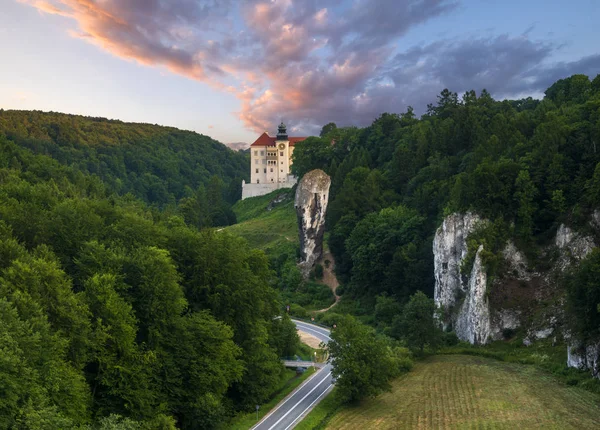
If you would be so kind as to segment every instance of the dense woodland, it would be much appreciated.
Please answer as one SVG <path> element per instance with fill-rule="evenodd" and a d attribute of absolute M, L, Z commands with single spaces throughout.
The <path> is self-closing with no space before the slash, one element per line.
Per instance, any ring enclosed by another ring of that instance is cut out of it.
<path fill-rule="evenodd" d="M 473 211 L 493 222 L 477 234 L 474 244 L 485 243 L 484 261 L 492 278 L 500 260 L 498 252 L 509 237 L 536 263 L 541 248 L 549 242 L 562 222 L 583 230 L 587 228 L 592 210 L 600 208 L 600 75 L 591 80 L 582 74 L 558 81 L 546 90 L 543 100 L 528 99 L 496 101 L 484 90 L 478 95 L 472 90 L 461 96 L 445 89 L 421 118 L 417 118 L 411 108 L 400 114 L 383 114 L 367 128 L 338 128 L 333 122 L 324 126 L 320 135 L 297 144 L 293 156 L 293 169 L 298 176 L 314 168 L 321 168 L 332 176 L 327 222 L 330 248 L 336 258 L 336 269 L 346 297 L 353 299 L 351 311 L 392 332 L 403 323 L 400 316 L 392 320 L 413 293 L 421 289 L 431 296 L 433 291 L 433 269 L 432 238 L 443 217 L 454 212 Z M 589 282 L 570 282 L 571 311 L 583 321 L 573 330 L 598 337 L 598 309 L 600 285 L 591 281 L 598 272 L 598 254 L 594 252 L 581 277 Z"/>
<path fill-rule="evenodd" d="M 278 358 L 294 351 L 298 337 L 290 319 L 274 319 L 282 311 L 264 252 L 250 249 L 245 241 L 228 234 L 187 224 L 178 208 L 148 206 L 148 194 L 131 189 L 125 196 L 115 191 L 115 184 L 130 177 L 126 166 L 120 176 L 111 172 L 109 161 L 94 175 L 84 165 L 88 156 L 121 162 L 123 158 L 100 155 L 112 148 L 111 154 L 137 154 L 140 160 L 154 155 L 147 148 L 159 149 L 174 131 L 153 138 L 148 131 L 148 144 L 138 148 L 125 140 L 113 142 L 113 147 L 65 141 L 53 148 L 51 141 L 30 139 L 0 130 L 0 428 L 63 429 L 79 428 L 126 429 L 213 428 L 239 410 L 245 410 L 270 398 L 283 370 Z M 173 196 L 207 178 L 210 191 L 211 174 L 231 169 L 233 179 L 242 160 L 224 147 L 209 151 L 198 141 L 195 158 L 198 170 L 202 151 L 213 157 L 201 161 L 214 170 L 205 174 L 194 172 L 194 181 L 182 175 L 154 172 L 163 184 L 174 183 Z M 164 152 L 162 161 L 175 163 L 179 158 L 177 148 Z M 11 117 L 14 124 L 27 113 L 1 113 L 0 120 Z M 125 135 L 137 135 L 137 126 L 118 125 Z M 51 115 L 47 117 L 74 119 L 84 124 L 89 120 Z M 34 130 L 44 129 L 42 125 L 25 122 Z M 78 127 L 63 129 L 77 137 Z"/>
<path fill-rule="evenodd" d="M 154 207 L 172 210 L 177 207 L 188 223 L 199 228 L 232 224 L 236 221 L 230 206 L 241 198 L 241 184 L 243 179 L 248 179 L 248 155 L 234 151 L 207 136 L 174 128 L 148 124 L 126 123 L 119 121 L 50 112 L 28 111 L 4 111 L 0 109 L 0 133 L 20 147 L 29 149 L 34 154 L 47 155 L 62 164 L 70 166 L 76 175 L 83 174 L 92 175 L 101 180 L 107 192 L 123 195 L 130 194 Z M 10 167 L 19 167 L 16 160 L 11 160 Z"/>
<path fill-rule="evenodd" d="M 0 428 L 123 429 L 214 428 L 238 411 L 252 409 L 272 395 L 283 371 L 279 358 L 294 352 L 298 338 L 289 318 L 276 318 L 282 311 L 278 290 L 300 282 L 293 255 L 271 256 L 271 265 L 263 252 L 251 249 L 244 240 L 210 227 L 234 223 L 230 205 L 239 198 L 239 184 L 247 171 L 247 158 L 208 138 L 173 129 L 51 113 L 0 111 Z M 410 108 L 403 114 L 384 114 L 365 129 L 326 125 L 320 135 L 296 145 L 293 167 L 298 176 L 314 168 L 322 168 L 333 177 L 327 227 L 343 295 L 355 305 L 349 309 L 419 352 L 437 335 L 431 319 L 432 302 L 418 290 L 431 294 L 433 288 L 432 235 L 444 216 L 455 211 L 475 211 L 493 222 L 477 238 L 487 244 L 486 266 L 493 272 L 503 240 L 510 237 L 535 260 L 537 251 L 550 239 L 560 221 L 585 229 L 591 212 L 600 205 L 600 80 L 577 75 L 551 85 L 543 100 L 496 101 L 486 92 L 458 95 L 445 89 L 420 119 Z M 600 255 L 596 250 L 566 282 L 575 333 L 591 338 L 598 336 Z M 372 330 L 361 328 L 339 332 L 339 357 L 347 356 L 345 335 L 373 338 Z M 411 366 L 405 349 L 395 349 L 392 361 L 405 370 Z M 350 367 L 353 361 L 371 359 L 349 352 Z M 348 386 L 348 398 L 354 398 L 353 386 Z"/>

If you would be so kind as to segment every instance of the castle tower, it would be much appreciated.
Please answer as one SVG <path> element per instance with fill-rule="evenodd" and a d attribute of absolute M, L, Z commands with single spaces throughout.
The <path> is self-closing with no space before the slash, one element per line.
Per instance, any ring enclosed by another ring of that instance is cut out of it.
<path fill-rule="evenodd" d="M 287 182 L 287 178 L 290 173 L 291 158 L 289 141 L 285 125 L 282 121 L 278 127 L 276 143 L 277 149 L 277 182 L 282 183 Z"/>

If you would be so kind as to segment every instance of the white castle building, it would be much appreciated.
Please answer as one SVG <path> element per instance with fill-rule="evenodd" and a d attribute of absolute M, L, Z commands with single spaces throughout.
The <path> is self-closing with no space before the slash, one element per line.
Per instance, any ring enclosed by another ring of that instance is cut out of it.
<path fill-rule="evenodd" d="M 297 182 L 297 178 L 291 174 L 292 156 L 295 144 L 306 139 L 305 137 L 288 137 L 285 124 L 279 124 L 277 137 L 270 137 L 266 131 L 250 146 L 251 158 L 251 179 L 250 183 L 242 182 L 242 199 L 263 195 L 267 194 L 277 189 L 284 188 L 290 188 Z"/>

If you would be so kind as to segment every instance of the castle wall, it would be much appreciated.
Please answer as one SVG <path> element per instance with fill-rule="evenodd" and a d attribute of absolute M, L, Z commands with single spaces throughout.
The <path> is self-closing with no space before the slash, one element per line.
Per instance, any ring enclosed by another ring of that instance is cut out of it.
<path fill-rule="evenodd" d="M 296 177 L 292 175 L 288 175 L 285 182 L 259 183 L 245 183 L 245 181 L 242 182 L 242 200 L 246 198 L 259 196 L 267 194 L 278 189 L 286 188 L 290 188 L 295 185 L 297 181 Z"/>

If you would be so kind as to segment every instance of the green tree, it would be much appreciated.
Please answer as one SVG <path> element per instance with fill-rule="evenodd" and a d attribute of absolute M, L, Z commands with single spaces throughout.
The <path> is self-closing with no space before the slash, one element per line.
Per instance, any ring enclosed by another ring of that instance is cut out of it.
<path fill-rule="evenodd" d="M 519 173 L 515 182 L 515 198 L 518 203 L 516 229 L 517 232 L 520 237 L 527 240 L 530 239 L 533 233 L 533 227 L 534 223 L 533 216 L 536 210 L 536 206 L 534 201 L 537 191 L 531 180 L 528 170 L 524 170 Z"/>
<path fill-rule="evenodd" d="M 337 322 L 337 328 L 332 331 L 331 339 L 327 347 L 333 367 L 332 374 L 336 379 L 337 392 L 343 402 L 355 402 L 366 397 L 374 397 L 381 393 L 390 389 L 390 381 L 401 373 L 399 358 L 386 339 L 376 334 L 374 329 L 361 323 L 352 316 L 345 316 Z"/>
<path fill-rule="evenodd" d="M 570 328 L 574 336 L 584 344 L 597 342 L 600 338 L 600 248 L 595 248 L 580 264 L 578 268 L 574 269 L 566 278 L 567 298 L 567 310 L 569 317 Z"/>
<path fill-rule="evenodd" d="M 322 128 L 319 135 L 320 137 L 324 137 L 326 136 L 333 131 L 337 129 L 337 125 L 335 123 L 331 122 L 322 127 Z"/>
<path fill-rule="evenodd" d="M 429 298 L 422 292 L 418 290 L 410 299 L 408 303 L 404 306 L 402 314 L 397 316 L 393 324 L 392 332 L 394 337 L 404 340 L 410 349 L 422 355 L 426 346 L 434 350 L 438 346 L 440 337 L 440 329 L 436 326 L 434 318 L 435 306 L 433 300 Z"/>

